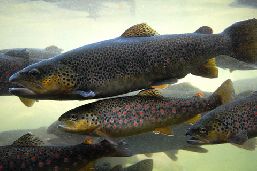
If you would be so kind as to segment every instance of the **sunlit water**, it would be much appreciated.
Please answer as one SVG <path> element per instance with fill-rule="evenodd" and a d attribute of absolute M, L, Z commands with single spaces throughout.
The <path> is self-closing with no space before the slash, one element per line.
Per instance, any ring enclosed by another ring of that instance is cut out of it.
<path fill-rule="evenodd" d="M 214 32 L 218 33 L 228 26 L 237 21 L 257 17 L 257 6 L 255 0 L 249 0 L 249 4 L 240 4 L 246 1 L 226 0 L 201 0 L 197 1 L 183 0 L 94 0 L 62 0 L 56 1 L 52 0 L 1 0 L 0 11 L 0 49 L 24 47 L 39 48 L 44 48 L 53 44 L 64 49 L 66 51 L 90 43 L 119 36 L 128 28 L 133 25 L 138 23 L 145 22 L 154 28 L 161 34 L 184 33 L 194 32 L 198 28 L 203 25 L 207 25 L 213 28 Z M 207 153 L 196 153 L 184 151 L 180 151 L 177 156 L 179 160 L 173 161 L 162 153 L 157 153 L 153 155 L 154 163 L 154 170 L 163 171 L 169 170 L 200 171 L 215 171 L 219 170 L 226 171 L 257 171 L 257 151 L 247 151 L 228 144 L 222 145 L 205 146 L 210 151 Z M 9 130 L 31 128 L 37 128 L 43 126 L 48 126 L 53 122 L 64 112 L 75 107 L 90 101 L 40 101 L 30 108 L 24 106 L 17 97 L 1 97 L 0 131 Z M 257 71 L 238 71 L 231 73 L 227 70 L 219 69 L 219 78 L 211 80 L 190 75 L 178 82 L 190 81 L 194 85 L 203 90 L 212 91 L 225 80 L 229 78 L 233 81 L 257 77 Z M 134 163 L 135 157 L 128 160 L 128 164 Z M 146 157 L 143 155 L 138 155 L 136 160 Z"/>

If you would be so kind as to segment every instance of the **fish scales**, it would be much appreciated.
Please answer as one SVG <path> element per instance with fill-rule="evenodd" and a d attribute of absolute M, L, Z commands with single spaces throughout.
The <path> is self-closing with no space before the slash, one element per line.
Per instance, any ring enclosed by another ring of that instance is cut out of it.
<path fill-rule="evenodd" d="M 148 131 L 160 127 L 164 127 L 168 125 L 172 125 L 188 120 L 194 116 L 198 113 L 212 109 L 216 106 L 222 103 L 216 98 L 209 99 L 209 100 L 198 97 L 187 99 L 161 99 L 150 97 L 144 97 L 144 99 L 135 97 L 127 97 L 120 99 L 115 99 L 110 101 L 106 104 L 100 102 L 97 106 L 98 111 L 97 112 L 100 116 L 100 122 L 103 131 L 114 136 L 135 134 L 135 132 L 140 133 Z M 111 110 L 106 110 L 106 108 L 109 109 Z"/>
<path fill-rule="evenodd" d="M 105 87 L 103 92 L 100 94 L 109 94 L 114 89 L 118 90 L 111 95 L 117 95 L 121 93 L 125 93 L 119 85 L 112 83 L 115 82 L 120 82 L 129 89 L 134 89 L 134 86 L 140 87 L 136 89 L 141 89 L 147 86 L 150 87 L 151 83 L 172 77 L 181 78 L 188 74 L 188 70 L 191 69 L 190 66 L 202 60 L 202 64 L 206 63 L 209 57 L 217 54 L 218 53 L 228 53 L 229 41 L 224 36 L 216 35 L 200 35 L 189 34 L 187 35 L 165 35 L 149 37 L 133 38 L 118 38 L 94 44 L 89 46 L 85 46 L 70 52 L 65 53 L 54 60 L 59 61 L 66 66 L 69 66 L 77 72 L 83 72 L 83 74 L 79 75 L 79 80 L 76 85 L 77 89 L 90 89 L 91 86 L 102 88 Z M 194 58 L 195 55 L 200 57 L 198 58 Z M 180 72 L 175 72 L 180 69 Z M 117 85 L 116 88 L 112 85 Z M 108 66 L 106 63 L 108 60 Z"/>

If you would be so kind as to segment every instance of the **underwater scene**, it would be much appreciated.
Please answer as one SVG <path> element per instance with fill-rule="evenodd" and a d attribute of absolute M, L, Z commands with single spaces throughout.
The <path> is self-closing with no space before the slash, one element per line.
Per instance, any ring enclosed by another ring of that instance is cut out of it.
<path fill-rule="evenodd" d="M 257 171 L 257 28 L 257 0 L 251 0 L 68 0 L 0 0 L 0 7 L 0 122 L 0 171 L 32 170 L 75 171 L 230 171 Z"/>

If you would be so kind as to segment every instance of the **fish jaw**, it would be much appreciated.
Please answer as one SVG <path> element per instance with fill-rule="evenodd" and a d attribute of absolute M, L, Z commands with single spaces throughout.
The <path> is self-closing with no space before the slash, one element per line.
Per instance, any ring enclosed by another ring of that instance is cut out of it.
<path fill-rule="evenodd" d="M 96 125 L 88 124 L 85 120 L 81 120 L 75 121 L 67 120 L 65 121 L 61 121 L 61 125 L 60 123 L 57 127 L 62 130 L 66 132 L 78 133 L 85 134 L 93 133 L 99 126 L 100 125 Z"/>
<path fill-rule="evenodd" d="M 191 130 L 193 129 L 189 129 L 188 131 L 187 129 L 186 136 L 190 136 L 190 137 L 187 141 L 187 143 L 194 145 L 203 145 L 210 144 L 210 141 L 206 138 L 202 136 L 200 136 L 196 134 Z"/>

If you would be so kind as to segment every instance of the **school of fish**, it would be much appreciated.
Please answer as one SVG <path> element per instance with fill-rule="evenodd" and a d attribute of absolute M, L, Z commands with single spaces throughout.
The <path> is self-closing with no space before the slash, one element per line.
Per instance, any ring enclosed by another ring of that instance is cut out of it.
<path fill-rule="evenodd" d="M 219 34 L 214 34 L 211 28 L 204 25 L 193 33 L 161 35 L 145 23 L 135 25 L 126 30 L 122 35 L 116 38 L 86 45 L 76 49 L 63 53 L 61 49 L 51 46 L 44 49 L 6 49 L 0 51 L 0 90 L 9 88 L 10 93 L 19 97 L 25 105 L 32 106 L 35 100 L 72 100 L 101 99 L 97 101 L 70 110 L 59 116 L 57 129 L 64 132 L 87 135 L 83 143 L 75 145 L 61 146 L 44 145 L 41 140 L 29 133 L 22 136 L 10 145 L 0 146 L 0 170 L 78 170 L 82 168 L 88 170 L 96 159 L 104 157 L 128 157 L 133 155 L 130 150 L 126 148 L 124 142 L 116 142 L 115 137 L 127 137 L 151 132 L 165 136 L 173 135 L 173 127 L 186 123 L 191 125 L 183 136 L 188 136 L 187 143 L 194 146 L 209 144 L 231 143 L 248 150 L 254 150 L 256 146 L 257 128 L 257 91 L 246 97 L 235 98 L 235 92 L 232 81 L 228 79 L 208 97 L 201 92 L 196 92 L 194 97 L 166 97 L 156 89 L 166 88 L 168 84 L 173 84 L 187 75 L 191 74 L 208 78 L 218 78 L 218 71 L 215 58 L 220 55 L 219 60 L 227 60 L 223 55 L 232 57 L 227 66 L 220 62 L 219 66 L 233 70 L 242 69 L 255 69 L 257 62 L 257 18 L 234 23 Z M 126 168 L 119 165 L 110 170 L 153 170 L 153 160 L 145 160 Z M 99 142 L 93 141 L 89 136 L 99 136 L 105 139 Z M 132 96 L 118 96 L 139 90 L 139 94 Z M 235 61 L 242 62 L 242 66 L 235 66 Z"/>

